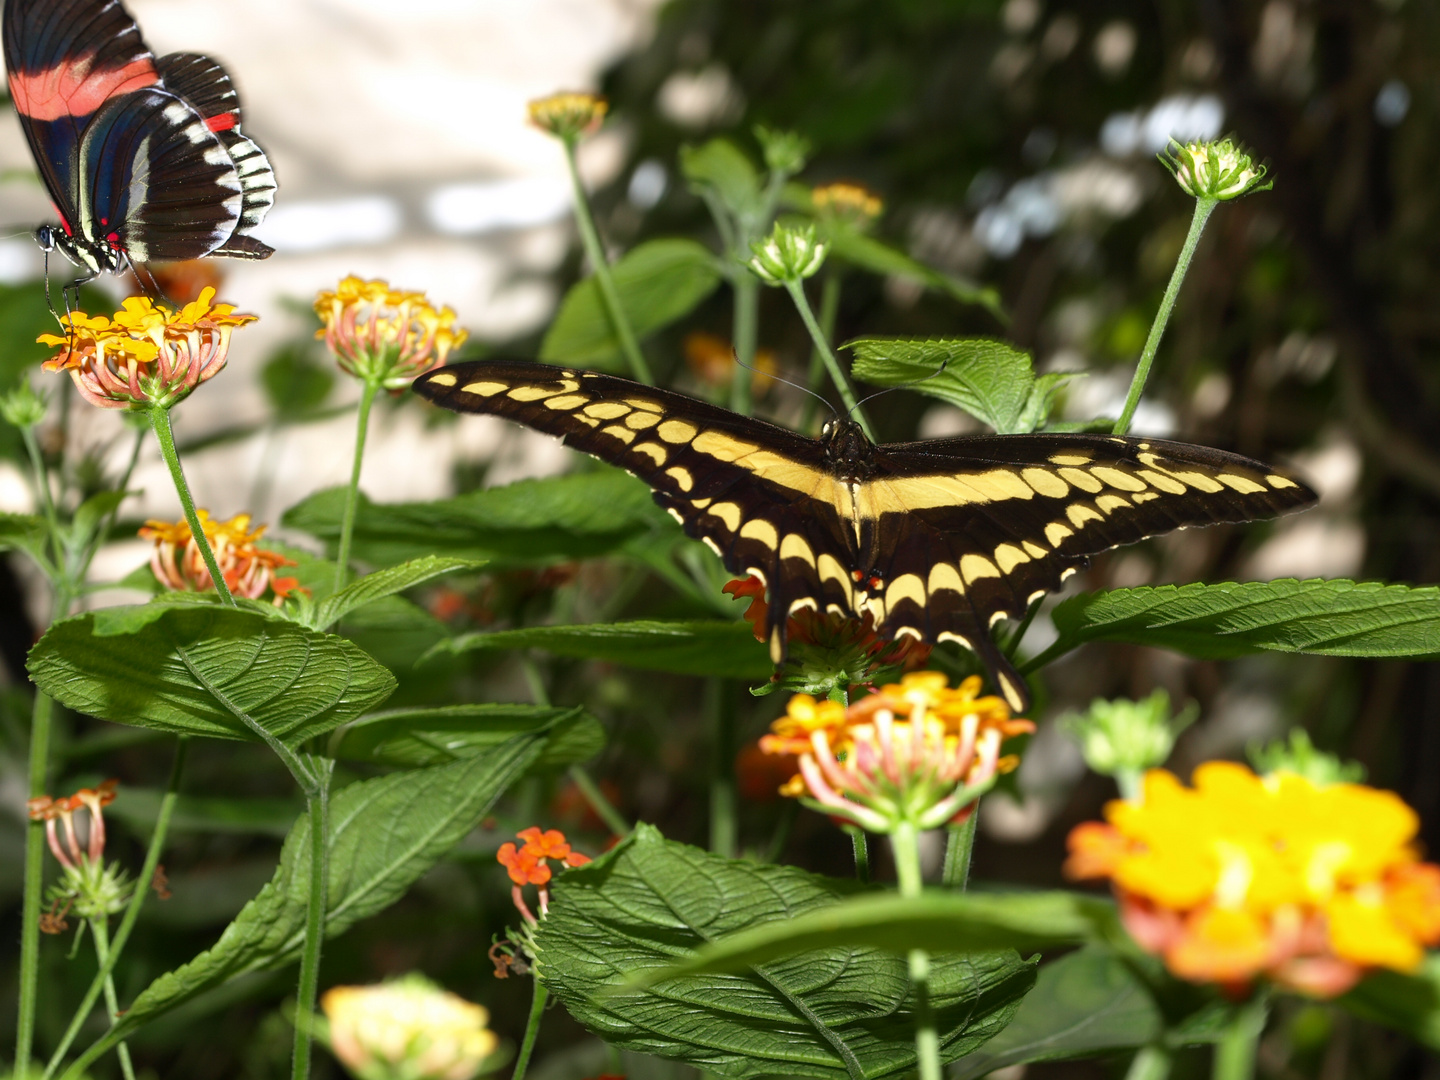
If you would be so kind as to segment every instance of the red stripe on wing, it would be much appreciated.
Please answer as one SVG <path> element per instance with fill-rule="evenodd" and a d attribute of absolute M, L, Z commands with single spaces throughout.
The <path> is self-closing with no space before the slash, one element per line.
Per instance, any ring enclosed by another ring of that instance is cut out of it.
<path fill-rule="evenodd" d="M 12 72 L 8 80 L 12 98 L 19 114 L 36 121 L 52 121 L 68 117 L 90 116 L 112 97 L 157 84 L 160 79 L 150 58 L 136 59 L 122 68 L 92 70 L 93 53 L 77 59 L 47 70 L 34 73 Z"/>
<path fill-rule="evenodd" d="M 215 132 L 230 130 L 238 126 L 238 115 L 233 112 L 226 112 L 206 119 L 206 124 L 210 131 Z"/>

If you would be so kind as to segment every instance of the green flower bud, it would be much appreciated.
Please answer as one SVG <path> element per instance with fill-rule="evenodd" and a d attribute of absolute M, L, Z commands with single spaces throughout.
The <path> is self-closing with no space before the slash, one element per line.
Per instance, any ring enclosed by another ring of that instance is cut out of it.
<path fill-rule="evenodd" d="M 1217 141 L 1181 143 L 1173 140 L 1167 151 L 1159 155 L 1160 161 L 1172 174 L 1183 190 L 1194 197 L 1225 201 L 1255 191 L 1270 190 L 1274 181 L 1262 183 L 1267 171 L 1265 165 L 1259 165 L 1233 140 L 1225 138 Z"/>
<path fill-rule="evenodd" d="M 26 429 L 33 428 L 43 420 L 48 407 L 48 395 L 36 393 L 28 379 L 22 379 L 12 391 L 0 398 L 0 415 L 9 423 L 17 428 Z"/>
<path fill-rule="evenodd" d="M 1094 772 L 1118 778 L 1124 787 L 1147 769 L 1162 765 L 1170 755 L 1177 737 L 1196 717 L 1199 709 L 1193 704 L 1172 718 L 1169 695 L 1161 688 L 1142 701 L 1094 699 L 1086 713 L 1063 718 L 1060 725 L 1080 743 L 1085 761 Z"/>
<path fill-rule="evenodd" d="M 751 244 L 754 255 L 749 264 L 753 272 L 768 284 L 776 286 L 792 283 L 813 276 L 823 264 L 828 246 L 818 241 L 813 223 L 798 228 L 777 222 L 768 238 Z"/>
<path fill-rule="evenodd" d="M 1298 728 L 1290 731 L 1288 741 L 1281 739 L 1262 745 L 1251 745 L 1246 752 L 1257 773 L 1267 775 L 1284 771 L 1304 777 L 1317 786 L 1363 782 L 1366 771 L 1361 763 L 1344 761 L 1337 756 L 1317 750 L 1304 729 Z"/>
<path fill-rule="evenodd" d="M 769 171 L 787 176 L 795 175 L 804 169 L 811 148 L 807 139 L 795 132 L 776 131 L 757 124 L 755 134 L 761 145 L 765 163 Z"/>

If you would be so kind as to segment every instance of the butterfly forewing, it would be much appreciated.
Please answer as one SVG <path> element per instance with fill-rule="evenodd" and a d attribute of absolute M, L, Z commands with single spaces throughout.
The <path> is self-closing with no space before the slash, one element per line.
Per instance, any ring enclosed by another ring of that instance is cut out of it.
<path fill-rule="evenodd" d="M 417 380 L 415 390 L 451 410 L 498 414 L 563 438 L 566 443 L 632 472 L 654 488 L 656 501 L 719 553 L 729 571 L 759 575 L 768 586 L 771 651 L 777 663 L 785 657 L 785 620 L 801 606 L 873 619 L 882 636 L 958 641 L 977 652 L 1016 709 L 1029 702 L 1023 681 L 992 641 L 990 629 L 1002 616 L 1020 616 L 1039 595 L 1054 590 L 1092 554 L 1175 528 L 1268 517 L 1312 503 L 1314 493 L 1294 479 L 1244 457 L 1180 443 L 1093 435 L 994 436 L 865 447 L 860 461 L 828 452 L 825 443 L 685 397 L 610 376 L 522 362 L 481 362 L 438 369 Z"/>

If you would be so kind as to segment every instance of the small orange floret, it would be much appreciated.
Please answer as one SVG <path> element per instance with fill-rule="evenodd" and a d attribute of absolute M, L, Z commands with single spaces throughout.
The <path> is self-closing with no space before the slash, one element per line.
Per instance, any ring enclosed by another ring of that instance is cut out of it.
<path fill-rule="evenodd" d="M 524 885 L 528 884 L 543 885 L 548 883 L 551 877 L 549 866 L 529 850 L 517 850 L 515 844 L 508 842 L 503 844 L 497 853 L 497 861 L 507 868 L 510 879 L 517 885 Z"/>
<path fill-rule="evenodd" d="M 562 832 L 553 829 L 542 832 L 538 827 L 533 826 L 518 833 L 517 837 L 525 842 L 523 850 L 539 858 L 552 858 L 563 860 L 570 854 L 570 846 Z"/>

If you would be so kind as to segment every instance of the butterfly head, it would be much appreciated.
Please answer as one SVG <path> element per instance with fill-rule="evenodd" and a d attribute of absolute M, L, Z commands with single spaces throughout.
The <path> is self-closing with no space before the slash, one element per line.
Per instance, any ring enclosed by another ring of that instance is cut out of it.
<path fill-rule="evenodd" d="M 873 472 L 873 456 L 874 446 L 857 423 L 846 418 L 836 418 L 826 423 L 822 429 L 821 439 L 825 449 L 826 463 L 835 474 L 846 479 L 864 480 Z"/>
<path fill-rule="evenodd" d="M 35 230 L 35 241 L 45 253 L 58 250 L 74 265 L 94 276 L 104 272 L 118 273 L 126 264 L 125 255 L 117 248 L 94 244 L 48 225 L 42 225 Z"/>

